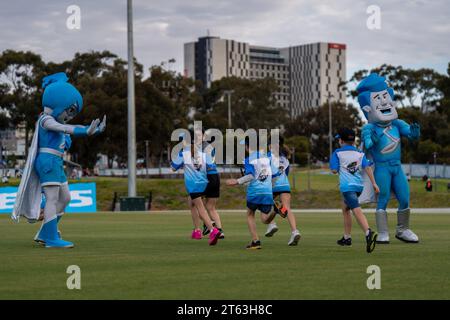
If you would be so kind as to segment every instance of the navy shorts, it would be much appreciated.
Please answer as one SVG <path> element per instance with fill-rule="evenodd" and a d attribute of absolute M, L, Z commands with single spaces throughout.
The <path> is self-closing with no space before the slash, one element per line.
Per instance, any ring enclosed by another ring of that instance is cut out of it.
<path fill-rule="evenodd" d="M 192 200 L 205 196 L 205 193 L 203 192 L 200 192 L 196 193 L 189 193 L 189 195 L 191 199 Z"/>
<path fill-rule="evenodd" d="M 270 213 L 272 210 L 272 205 L 264 204 L 258 204 L 247 202 L 247 208 L 255 212 L 257 211 L 255 210 L 259 210 L 261 213 L 266 214 Z"/>
<path fill-rule="evenodd" d="M 273 193 L 273 197 L 275 198 L 280 195 L 284 193 L 286 193 L 290 194 L 292 192 L 289 190 L 285 190 L 287 191 L 274 191 Z"/>
<path fill-rule="evenodd" d="M 344 202 L 347 206 L 347 208 L 352 209 L 354 209 L 360 207 L 360 206 L 358 199 L 359 195 L 360 197 L 361 192 L 351 191 L 347 192 L 343 192 L 342 194 L 344 198 Z"/>
<path fill-rule="evenodd" d="M 219 198 L 220 196 L 220 179 L 219 174 L 209 174 L 207 175 L 208 183 L 204 193 L 206 198 Z"/>

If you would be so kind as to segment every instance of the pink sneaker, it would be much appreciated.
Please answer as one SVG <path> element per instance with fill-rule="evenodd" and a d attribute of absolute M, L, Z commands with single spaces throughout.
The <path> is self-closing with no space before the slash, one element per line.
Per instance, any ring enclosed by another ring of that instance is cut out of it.
<path fill-rule="evenodd" d="M 202 239 L 202 234 L 200 230 L 193 230 L 191 237 L 193 239 L 199 240 Z"/>
<path fill-rule="evenodd" d="M 208 240 L 209 245 L 216 245 L 217 242 L 221 234 L 221 232 L 216 228 L 214 228 L 212 232 L 209 235 L 209 242 Z"/>

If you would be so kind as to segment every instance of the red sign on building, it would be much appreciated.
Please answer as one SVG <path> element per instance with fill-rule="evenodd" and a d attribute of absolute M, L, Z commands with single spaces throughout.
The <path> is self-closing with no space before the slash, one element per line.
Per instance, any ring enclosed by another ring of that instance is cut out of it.
<path fill-rule="evenodd" d="M 328 43 L 328 47 L 331 49 L 340 49 L 344 50 L 346 49 L 346 45 L 344 44 L 332 43 Z"/>

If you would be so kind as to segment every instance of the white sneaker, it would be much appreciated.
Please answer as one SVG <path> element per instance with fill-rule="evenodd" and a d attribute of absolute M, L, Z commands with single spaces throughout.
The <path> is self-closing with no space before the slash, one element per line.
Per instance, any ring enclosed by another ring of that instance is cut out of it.
<path fill-rule="evenodd" d="M 389 233 L 387 232 L 378 232 L 378 236 L 376 242 L 378 244 L 389 244 L 390 240 L 389 237 Z"/>
<path fill-rule="evenodd" d="M 289 246 L 295 246 L 297 245 L 299 240 L 300 240 L 301 236 L 300 232 L 297 230 L 296 230 L 292 232 L 291 235 L 290 239 L 288 243 Z"/>
<path fill-rule="evenodd" d="M 413 231 L 409 229 L 404 229 L 406 230 L 397 230 L 396 235 L 395 237 L 400 240 L 409 243 L 417 243 L 419 242 L 419 238 L 418 237 Z"/>
<path fill-rule="evenodd" d="M 267 230 L 265 234 L 266 237 L 271 237 L 278 231 L 278 227 L 277 227 L 276 223 L 270 223 L 268 226 Z"/>

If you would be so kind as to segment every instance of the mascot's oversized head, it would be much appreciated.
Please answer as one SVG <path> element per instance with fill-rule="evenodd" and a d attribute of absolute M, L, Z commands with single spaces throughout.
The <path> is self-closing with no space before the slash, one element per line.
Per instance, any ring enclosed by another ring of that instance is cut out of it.
<path fill-rule="evenodd" d="M 358 95 L 358 101 L 363 112 L 369 123 L 375 123 L 386 124 L 398 118 L 398 115 L 396 109 L 396 105 L 394 101 L 394 93 L 392 88 L 388 87 L 385 78 L 375 73 L 373 73 L 361 81 L 357 87 Z"/>
<path fill-rule="evenodd" d="M 44 112 L 49 114 L 55 118 L 59 123 L 66 123 L 75 117 L 82 110 L 83 104 L 83 100 L 81 94 L 74 86 L 67 82 L 68 78 L 65 73 L 61 72 L 44 77 L 42 87 L 45 89 L 42 97 L 42 104 L 44 108 Z"/>

